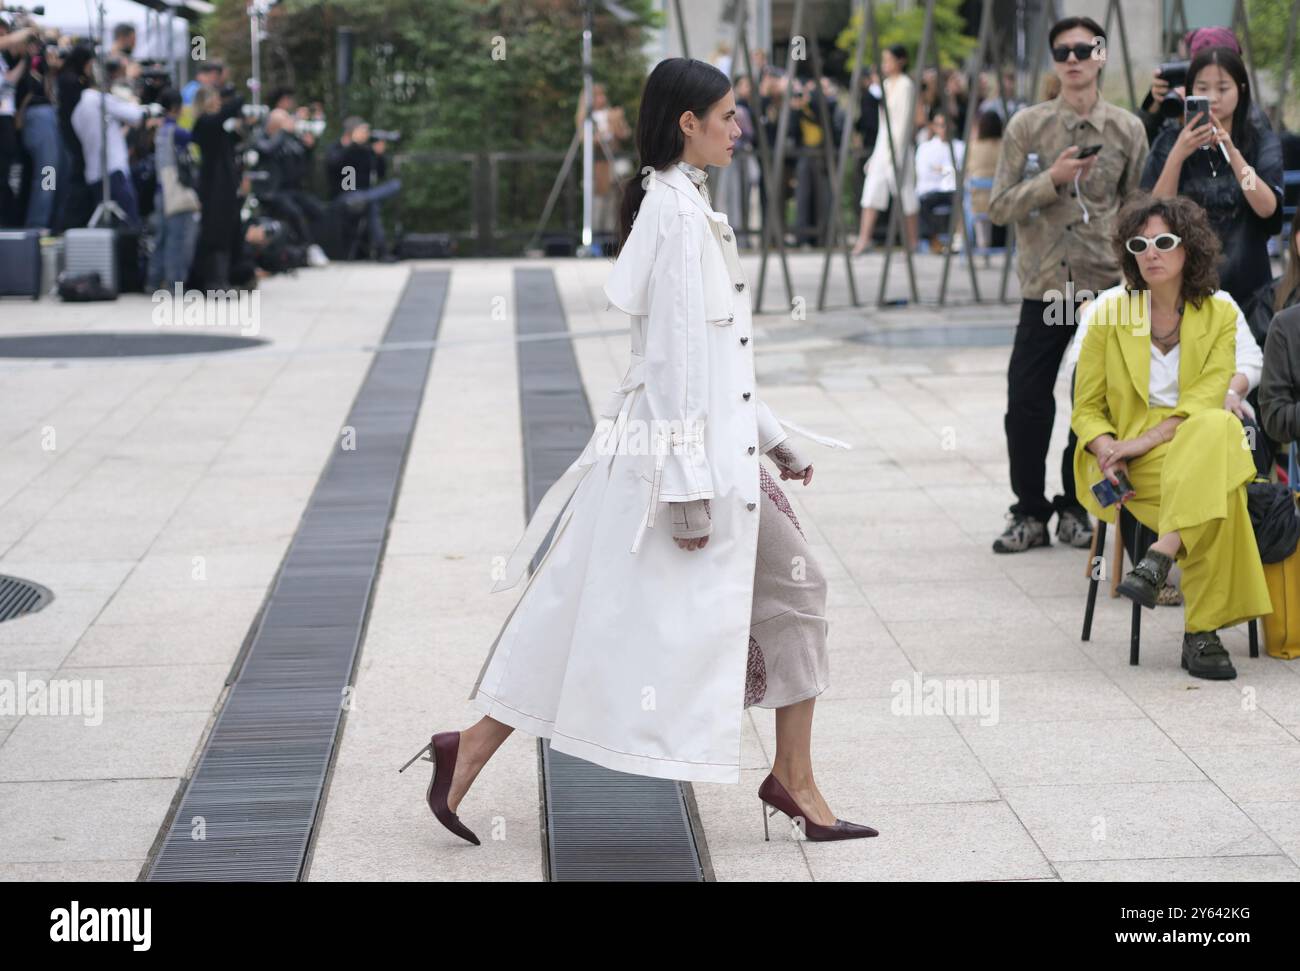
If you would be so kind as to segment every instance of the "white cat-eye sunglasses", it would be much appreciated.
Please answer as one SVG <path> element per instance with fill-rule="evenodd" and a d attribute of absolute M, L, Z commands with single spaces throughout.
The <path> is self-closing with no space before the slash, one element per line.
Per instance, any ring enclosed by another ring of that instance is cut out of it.
<path fill-rule="evenodd" d="M 1164 252 L 1170 251 L 1177 247 L 1182 241 L 1181 237 L 1169 232 L 1165 232 L 1152 237 L 1147 237 L 1139 235 L 1129 238 L 1125 244 L 1127 251 L 1135 255 L 1145 252 L 1152 245 L 1157 250 Z"/>

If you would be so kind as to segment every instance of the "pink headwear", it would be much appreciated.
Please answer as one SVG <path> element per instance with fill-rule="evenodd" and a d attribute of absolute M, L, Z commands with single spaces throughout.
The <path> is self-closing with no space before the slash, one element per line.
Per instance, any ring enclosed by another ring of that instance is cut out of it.
<path fill-rule="evenodd" d="M 1188 46 L 1189 57 L 1195 58 L 1202 49 L 1220 46 L 1229 48 L 1241 55 L 1240 45 L 1233 31 L 1228 28 L 1216 26 L 1194 29 L 1188 32 L 1184 38 Z"/>

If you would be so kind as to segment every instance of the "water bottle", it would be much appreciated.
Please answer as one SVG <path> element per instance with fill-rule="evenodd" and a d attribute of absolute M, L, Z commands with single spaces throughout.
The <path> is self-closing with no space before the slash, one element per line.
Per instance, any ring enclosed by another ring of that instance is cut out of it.
<path fill-rule="evenodd" d="M 1022 174 L 1022 181 L 1029 180 L 1041 173 L 1042 170 L 1038 153 L 1031 152 L 1027 154 L 1026 160 Z M 1040 214 L 1040 210 L 1036 208 L 1029 212 L 1029 219 L 1037 219 Z"/>

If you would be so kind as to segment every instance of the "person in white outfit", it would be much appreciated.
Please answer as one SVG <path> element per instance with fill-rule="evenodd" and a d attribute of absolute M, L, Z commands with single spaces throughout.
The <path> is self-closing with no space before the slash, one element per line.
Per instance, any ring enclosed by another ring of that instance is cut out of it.
<path fill-rule="evenodd" d="M 915 155 L 911 136 L 916 87 L 907 73 L 907 50 L 902 44 L 895 44 L 882 53 L 883 93 L 872 89 L 872 94 L 881 100 L 876 143 L 865 167 L 866 179 L 862 193 L 860 230 L 852 254 L 857 256 L 869 248 L 878 216 L 889 205 L 891 197 L 898 201 L 900 194 L 894 167 L 896 162 L 901 165 L 903 176 L 901 201 L 907 245 L 914 250 L 917 244 L 919 203 L 915 183 Z"/>
<path fill-rule="evenodd" d="M 549 740 L 551 749 L 633 775 L 700 782 L 740 782 L 743 714 L 751 704 L 776 709 L 776 750 L 771 770 L 757 787 L 765 820 L 779 809 L 813 841 L 878 836 L 876 829 L 836 818 L 817 788 L 810 763 L 814 699 L 828 687 L 826 581 L 786 497 L 762 461 L 765 454 L 785 480 L 810 484 L 814 467 L 789 437 L 790 430 L 828 447 L 852 447 L 777 417 L 755 388 L 751 307 L 734 228 L 709 202 L 705 168 L 729 166 L 740 131 L 728 76 L 703 61 L 671 57 L 657 65 L 644 86 L 636 134 L 639 169 L 623 186 L 617 261 L 604 288 L 609 305 L 630 315 L 631 365 L 602 409 L 588 445 L 540 501 L 493 590 L 515 587 L 552 527 L 553 539 L 489 651 L 469 698 L 483 716 L 468 730 L 437 732 L 407 765 L 426 754 L 436 766 L 425 797 L 437 820 L 462 839 L 479 841 L 454 812 L 478 773 L 515 728 Z"/>

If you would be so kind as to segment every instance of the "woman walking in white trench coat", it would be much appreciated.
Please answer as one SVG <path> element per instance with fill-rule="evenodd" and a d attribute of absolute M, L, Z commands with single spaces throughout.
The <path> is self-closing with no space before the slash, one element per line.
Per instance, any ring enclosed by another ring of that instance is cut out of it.
<path fill-rule="evenodd" d="M 660 63 L 646 81 L 636 133 L 642 168 L 624 187 L 621 251 L 604 290 L 611 305 L 631 315 L 631 360 L 627 373 L 601 412 L 587 448 L 542 498 L 494 590 L 514 588 L 553 524 L 552 543 L 489 651 L 469 698 L 485 717 L 468 730 L 437 733 L 417 756 L 436 763 L 426 798 L 435 815 L 452 832 L 478 844 L 454 811 L 484 764 L 515 727 L 549 740 L 552 748 L 612 769 L 657 778 L 728 783 L 739 782 L 742 711 L 752 703 L 777 709 L 777 749 L 773 769 L 758 790 L 766 814 L 780 810 L 799 823 L 807 838 L 821 840 L 876 836 L 876 829 L 836 819 L 813 782 L 810 739 L 814 698 L 828 686 L 824 581 L 784 494 L 760 461 L 768 453 L 785 478 L 809 484 L 813 468 L 788 439 L 787 427 L 825 445 L 850 447 L 776 418 L 755 389 L 750 300 L 732 229 L 708 202 L 704 167 L 730 165 L 733 144 L 740 134 L 730 82 L 722 72 L 701 61 L 673 57 Z"/>

